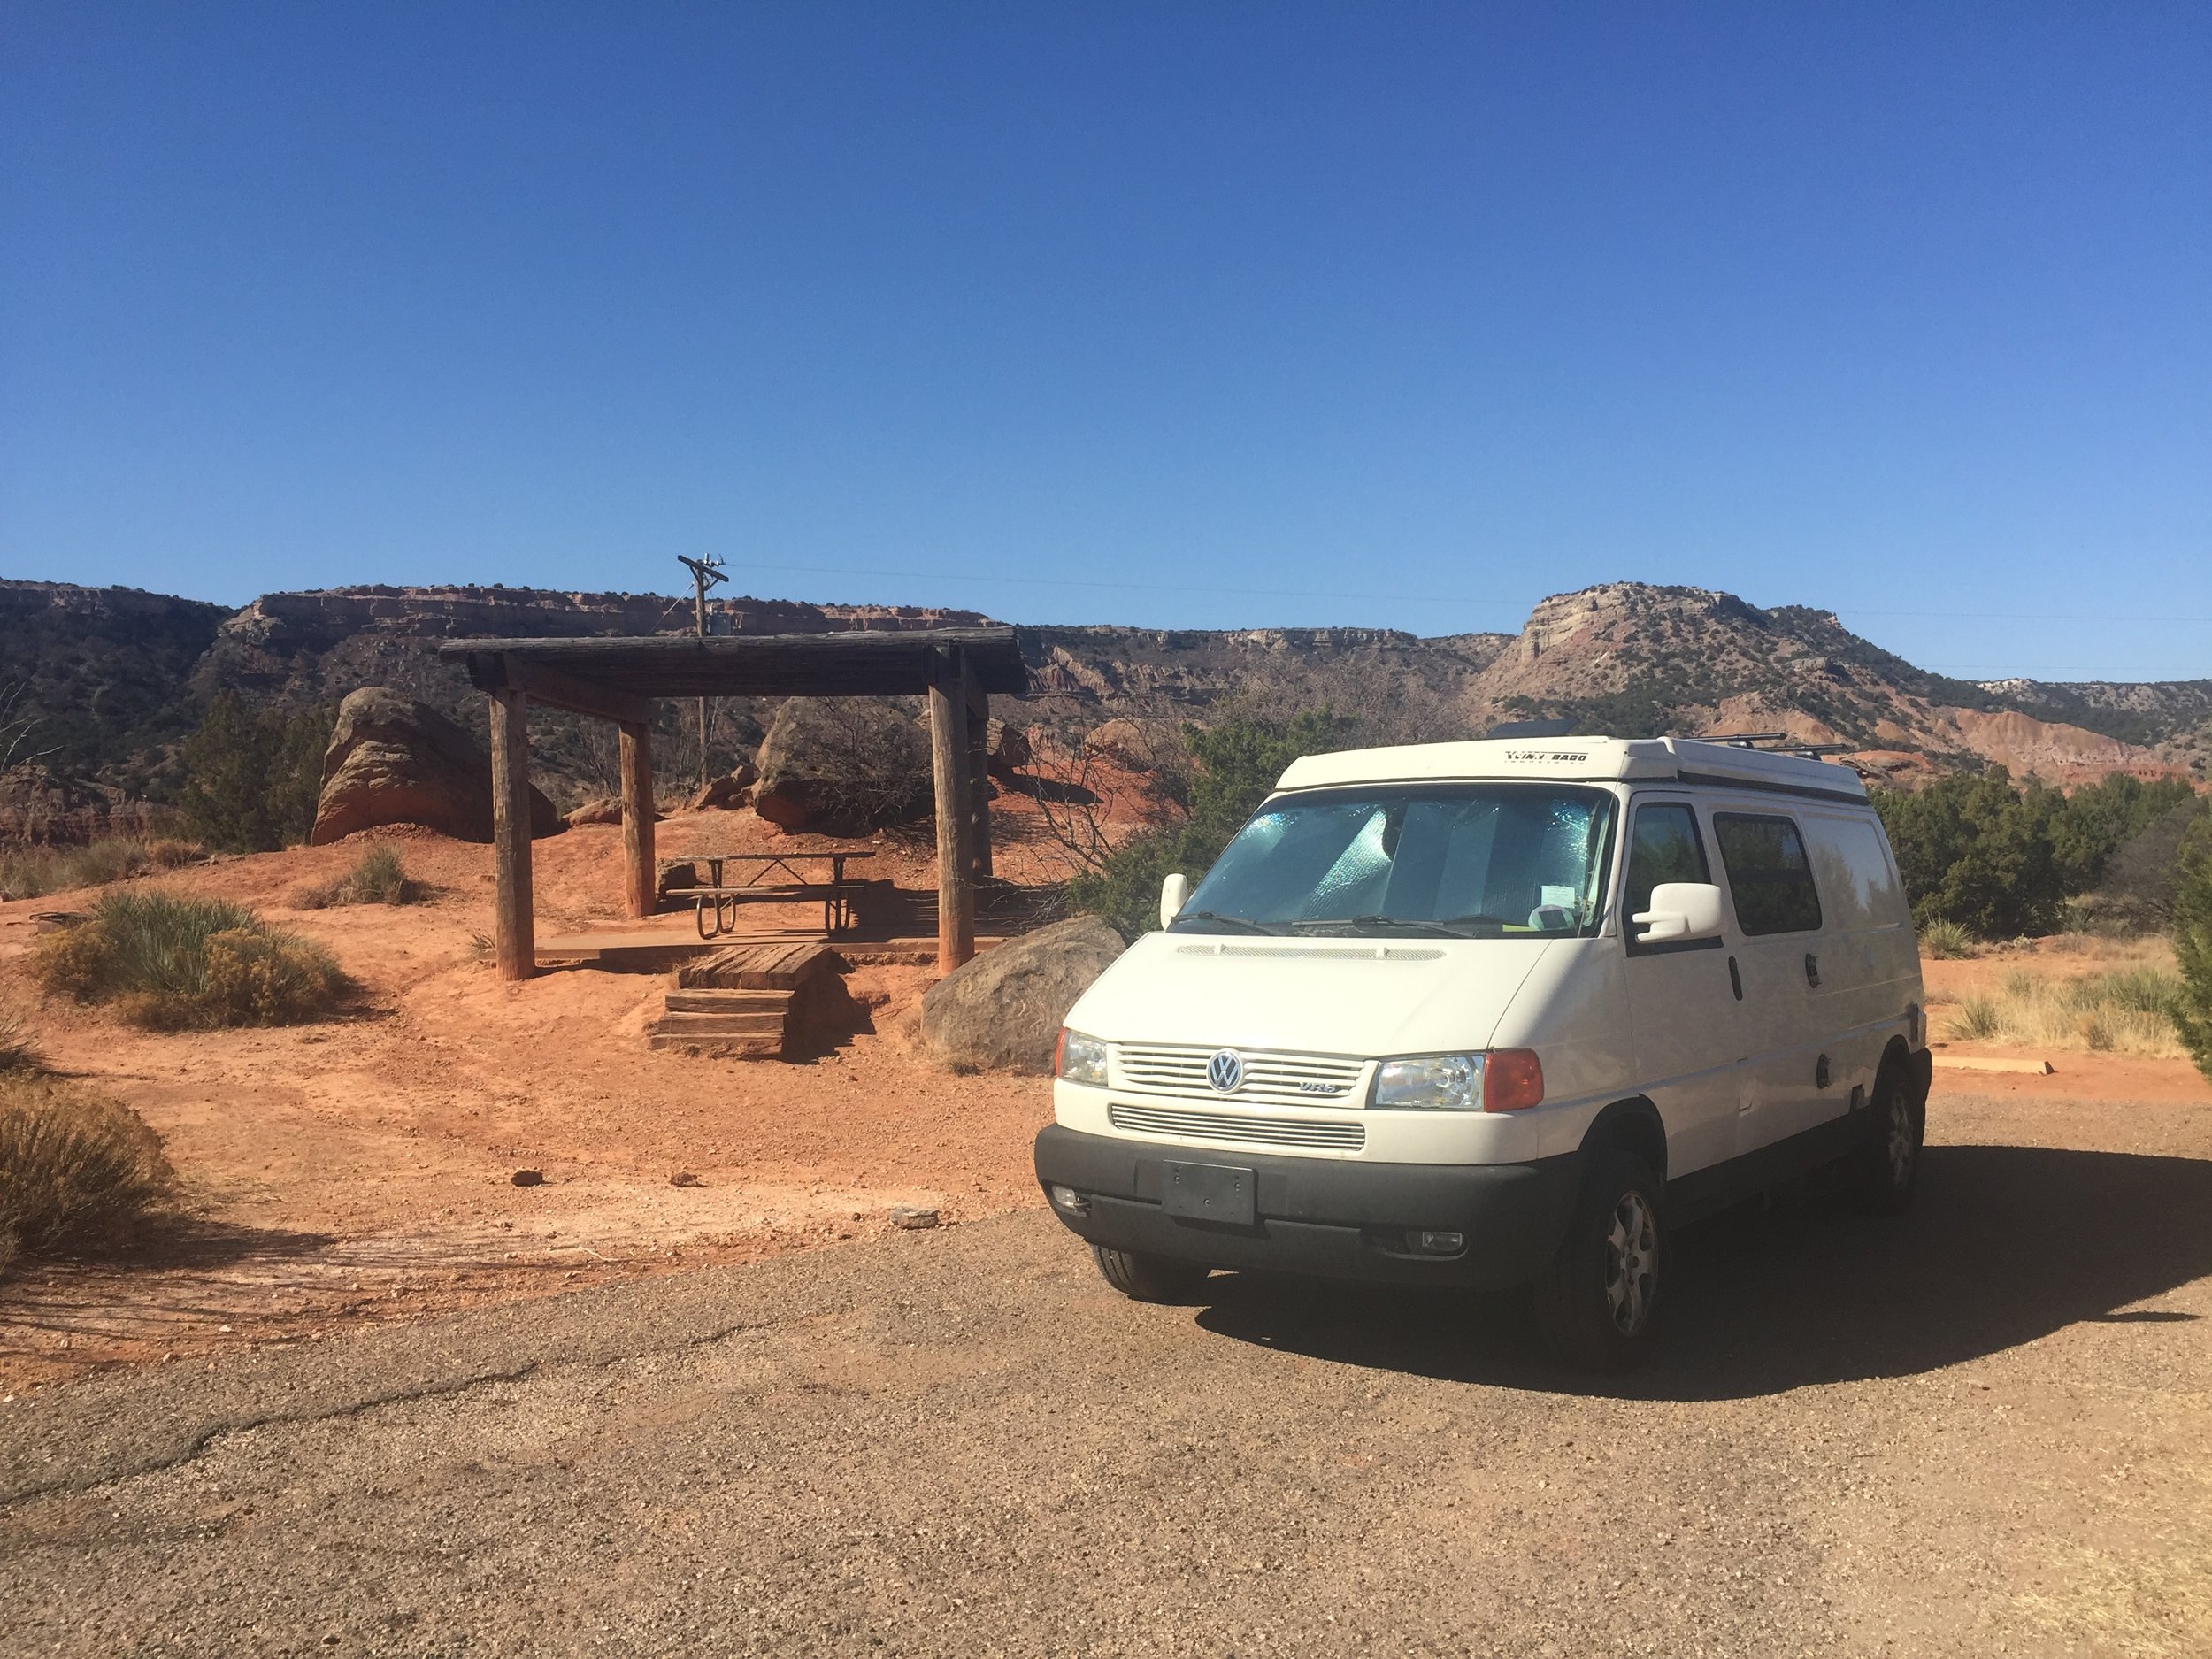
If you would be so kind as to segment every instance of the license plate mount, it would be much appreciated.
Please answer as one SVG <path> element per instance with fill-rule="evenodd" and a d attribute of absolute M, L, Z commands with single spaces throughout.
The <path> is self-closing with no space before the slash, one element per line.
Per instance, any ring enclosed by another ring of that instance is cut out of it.
<path fill-rule="evenodd" d="M 1249 1168 L 1164 1160 L 1162 1166 L 1162 1209 L 1167 1215 L 1230 1225 L 1250 1225 L 1256 1222 L 1256 1174 Z"/>

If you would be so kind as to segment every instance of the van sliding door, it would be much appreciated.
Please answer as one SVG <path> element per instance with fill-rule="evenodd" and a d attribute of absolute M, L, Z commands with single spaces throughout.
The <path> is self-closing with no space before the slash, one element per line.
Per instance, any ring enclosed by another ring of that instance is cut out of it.
<path fill-rule="evenodd" d="M 1784 1143 L 1847 1111 L 1848 1088 L 1837 1087 L 1832 1067 L 1824 1087 L 1820 1064 L 1824 1036 L 1813 997 L 1824 941 L 1822 902 L 1801 829 L 1793 816 L 1768 807 L 1714 804 L 1710 818 L 1740 939 L 1737 946 L 1748 1031 L 1737 1149 L 1740 1155 L 1781 1149 L 1781 1163 L 1790 1161 Z M 1821 1149 L 1808 1142 L 1804 1161 L 1816 1162 Z"/>

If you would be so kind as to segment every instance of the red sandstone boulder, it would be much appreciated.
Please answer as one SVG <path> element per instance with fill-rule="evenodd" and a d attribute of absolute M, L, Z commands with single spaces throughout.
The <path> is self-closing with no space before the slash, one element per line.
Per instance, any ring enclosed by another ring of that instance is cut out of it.
<path fill-rule="evenodd" d="M 1111 926 L 1096 916 L 1081 916 L 1048 926 L 985 950 L 924 994 L 918 1026 L 926 1051 L 938 1062 L 959 1071 L 1049 1071 L 1058 1030 L 1073 1003 L 1125 949 L 1124 941 Z"/>
<path fill-rule="evenodd" d="M 759 773 L 750 762 L 741 760 L 730 772 L 712 780 L 692 797 L 688 804 L 690 810 L 733 810 L 748 803 L 753 786 Z"/>
<path fill-rule="evenodd" d="M 459 839 L 485 842 L 492 839 L 493 810 L 489 754 L 483 743 L 433 706 L 380 687 L 356 689 L 342 701 L 323 766 L 322 783 L 311 843 L 327 844 L 361 829 L 393 824 L 419 825 Z M 532 835 L 557 834 L 564 826 L 550 800 L 534 787 L 530 789 Z"/>
<path fill-rule="evenodd" d="M 792 698 L 780 706 L 759 752 L 759 776 L 751 801 L 758 815 L 787 830 L 807 830 L 835 835 L 859 835 L 879 827 L 927 816 L 933 805 L 933 784 L 928 740 L 923 728 L 889 703 L 873 698 Z"/>

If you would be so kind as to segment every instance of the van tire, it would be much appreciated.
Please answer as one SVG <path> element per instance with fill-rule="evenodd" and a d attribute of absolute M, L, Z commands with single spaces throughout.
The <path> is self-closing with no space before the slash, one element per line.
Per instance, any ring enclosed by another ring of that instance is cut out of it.
<path fill-rule="evenodd" d="M 1193 1298 L 1212 1270 L 1202 1265 L 1093 1244 L 1093 1253 L 1102 1276 L 1116 1289 L 1133 1300 L 1158 1302 L 1175 1302 Z"/>
<path fill-rule="evenodd" d="M 1616 1372 L 1636 1363 L 1647 1355 L 1655 1342 L 1667 1258 L 1662 1205 L 1663 1184 L 1643 1162 L 1617 1148 L 1597 1152 L 1586 1171 L 1565 1236 L 1532 1287 L 1537 1324 L 1557 1356 L 1580 1369 Z"/>
<path fill-rule="evenodd" d="M 1879 1214 L 1900 1214 L 1910 1207 L 1916 1188 L 1924 1133 L 1924 1109 L 1916 1099 L 1905 1067 L 1893 1056 L 1886 1059 L 1878 1071 L 1868 1110 L 1865 1138 L 1852 1161 L 1851 1193 L 1855 1202 L 1863 1210 Z"/>

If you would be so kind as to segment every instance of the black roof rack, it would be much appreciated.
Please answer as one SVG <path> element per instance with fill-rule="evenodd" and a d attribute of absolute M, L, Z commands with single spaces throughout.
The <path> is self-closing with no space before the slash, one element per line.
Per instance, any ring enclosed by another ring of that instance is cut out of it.
<path fill-rule="evenodd" d="M 1695 741 L 1732 745 L 1748 749 L 1756 747 L 1763 742 L 1778 743 L 1786 741 L 1787 733 L 1783 732 L 1757 732 L 1752 733 L 1701 733 Z"/>
<path fill-rule="evenodd" d="M 1859 746 L 1844 742 L 1819 743 L 1793 741 L 1784 732 L 1703 733 L 1694 741 L 1811 758 L 1851 752 Z"/>

